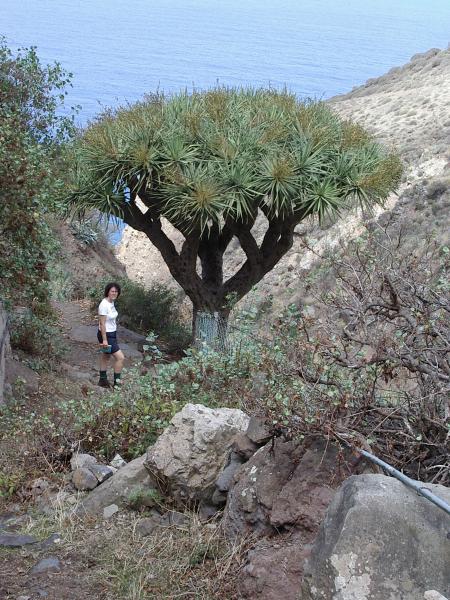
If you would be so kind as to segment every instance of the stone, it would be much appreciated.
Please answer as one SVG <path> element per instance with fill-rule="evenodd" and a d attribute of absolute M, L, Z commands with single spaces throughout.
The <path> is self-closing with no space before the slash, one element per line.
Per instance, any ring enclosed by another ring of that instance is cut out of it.
<path fill-rule="evenodd" d="M 72 482 L 76 489 L 81 491 L 92 490 L 98 485 L 98 481 L 96 476 L 87 468 L 83 467 L 84 468 L 78 468 L 73 471 L 72 478 Z"/>
<path fill-rule="evenodd" d="M 296 534 L 283 537 L 279 536 L 269 540 L 265 538 L 257 542 L 253 548 L 248 552 L 246 564 L 241 571 L 238 583 L 239 598 L 244 598 L 248 600 L 301 600 L 298 594 L 301 584 L 303 572 L 303 564 L 309 550 L 302 545 L 301 534 Z"/>
<path fill-rule="evenodd" d="M 115 473 L 114 469 L 108 466 L 99 464 L 92 464 L 87 467 L 91 473 L 95 476 L 99 483 L 103 483 L 105 481 Z"/>
<path fill-rule="evenodd" d="M 31 494 L 35 497 L 40 495 L 50 488 L 50 483 L 47 479 L 43 478 L 38 478 L 32 482 L 30 487 L 31 489 Z"/>
<path fill-rule="evenodd" d="M 228 492 L 237 471 L 241 466 L 243 461 L 240 456 L 236 453 L 232 451 L 230 455 L 229 463 L 222 472 L 217 479 L 215 484 L 218 491 L 221 492 Z"/>
<path fill-rule="evenodd" d="M 438 592 L 434 590 L 429 590 L 425 592 L 424 596 L 424 600 L 446 600 L 448 599 Z"/>
<path fill-rule="evenodd" d="M 33 536 L 25 534 L 18 534 L 4 533 L 0 535 L 0 546 L 7 547 L 20 547 L 25 545 L 34 544 L 39 541 Z"/>
<path fill-rule="evenodd" d="M 156 494 L 157 485 L 143 465 L 147 455 L 144 455 L 131 461 L 116 472 L 113 476 L 89 493 L 87 497 L 83 499 L 76 511 L 79 515 L 87 514 L 92 515 L 103 515 L 103 509 L 111 504 L 115 504 L 120 508 L 124 508 L 128 503 L 130 498 L 136 491 L 147 490 L 154 490 Z"/>
<path fill-rule="evenodd" d="M 61 569 L 61 564 L 59 560 L 55 557 L 50 557 L 43 559 L 36 564 L 31 570 L 31 574 L 41 574 L 51 572 L 59 572 Z"/>
<path fill-rule="evenodd" d="M 58 533 L 54 533 L 49 536 L 49 537 L 42 541 L 38 543 L 39 550 L 40 549 L 47 549 L 55 546 L 56 545 L 60 544 L 62 539 L 60 534 Z"/>
<path fill-rule="evenodd" d="M 70 462 L 71 470 L 73 471 L 77 469 L 86 467 L 89 465 L 93 465 L 97 463 L 97 461 L 95 457 L 89 454 L 85 453 L 74 453 L 71 458 Z"/>
<path fill-rule="evenodd" d="M 116 469 L 119 469 L 127 465 L 127 462 L 119 455 L 121 454 L 116 454 L 113 458 L 110 463 L 110 466 Z"/>
<path fill-rule="evenodd" d="M 246 434 L 242 433 L 238 433 L 233 439 L 232 450 L 238 455 L 242 458 L 242 462 L 247 461 L 256 451 L 258 449 L 258 445 L 251 441 Z"/>
<path fill-rule="evenodd" d="M 186 526 L 189 522 L 189 517 L 183 513 L 175 510 L 170 510 L 165 513 L 162 517 L 162 526 L 169 526 L 182 527 Z"/>
<path fill-rule="evenodd" d="M 248 423 L 248 416 L 238 409 L 212 409 L 199 404 L 188 404 L 173 417 L 169 425 L 153 446 L 148 450 L 145 466 L 167 491 L 178 505 L 202 501 L 210 502 L 215 489 L 215 481 L 226 464 L 234 436 L 238 433 L 246 430 Z"/>
<path fill-rule="evenodd" d="M 253 533 L 261 535 L 271 534 L 281 529 L 301 529 L 305 539 L 312 539 L 318 529 L 324 514 L 334 494 L 334 490 L 350 472 L 344 469 L 338 470 L 338 448 L 324 442 L 312 442 L 307 450 L 301 445 L 277 439 L 272 450 L 272 441 L 259 449 L 236 473 L 228 494 L 224 515 L 224 529 L 229 536 L 238 537 Z"/>
<path fill-rule="evenodd" d="M 135 530 L 137 534 L 144 537 L 152 534 L 161 524 L 160 515 L 159 518 L 155 517 L 147 517 L 139 520 L 135 526 Z"/>
<path fill-rule="evenodd" d="M 104 519 L 108 519 L 110 518 L 119 511 L 119 507 L 115 504 L 110 504 L 112 505 L 106 506 L 103 510 L 103 517 Z"/>
<path fill-rule="evenodd" d="M 383 475 L 353 476 L 346 480 L 332 501 L 313 547 L 306 567 L 302 600 L 353 600 L 423 600 L 429 590 L 439 590 L 440 594 L 448 597 L 450 593 L 450 523 L 447 514 L 436 506 L 397 480 Z M 450 489 L 439 485 L 426 484 L 427 489 L 450 503 Z"/>
<path fill-rule="evenodd" d="M 199 518 L 202 523 L 205 523 L 216 517 L 219 511 L 218 504 L 211 504 L 201 503 L 199 507 L 198 514 Z"/>
<path fill-rule="evenodd" d="M 226 492 L 222 492 L 217 489 L 216 489 L 213 494 L 212 499 L 211 497 L 211 502 L 214 507 L 220 507 L 225 505 L 227 497 L 227 493 Z"/>
<path fill-rule="evenodd" d="M 8 385 L 12 391 L 13 396 L 17 388 L 20 389 L 21 394 L 32 395 L 38 392 L 39 388 L 40 376 L 29 367 L 12 357 L 7 355 L 5 361 L 5 386 Z"/>
<path fill-rule="evenodd" d="M 254 416 L 251 416 L 249 422 L 247 430 L 245 432 L 250 441 L 254 443 L 259 446 L 264 444 L 268 442 L 271 438 L 271 434 L 268 427 L 265 424 L 263 420 L 258 418 Z"/>

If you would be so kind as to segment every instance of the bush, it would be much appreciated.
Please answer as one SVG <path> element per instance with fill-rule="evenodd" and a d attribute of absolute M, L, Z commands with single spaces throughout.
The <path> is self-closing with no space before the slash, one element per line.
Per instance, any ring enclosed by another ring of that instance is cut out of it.
<path fill-rule="evenodd" d="M 39 316 L 29 311 L 17 313 L 11 318 L 9 327 L 12 347 L 29 355 L 25 360 L 30 367 L 38 371 L 50 371 L 59 363 L 64 352 L 64 347 L 61 341 L 61 335 L 59 331 L 52 323 L 52 315 Z"/>
<path fill-rule="evenodd" d="M 181 321 L 177 305 L 176 293 L 165 286 L 156 284 L 148 289 L 128 279 L 118 279 L 121 289 L 121 294 L 116 303 L 119 314 L 120 322 L 133 330 L 146 335 L 150 332 L 155 332 L 167 345 L 169 351 L 184 349 L 189 345 L 191 337 L 189 330 Z M 93 310 L 97 310 L 98 305 L 104 294 L 104 287 L 109 282 L 105 280 L 89 291 L 89 295 L 92 300 Z"/>

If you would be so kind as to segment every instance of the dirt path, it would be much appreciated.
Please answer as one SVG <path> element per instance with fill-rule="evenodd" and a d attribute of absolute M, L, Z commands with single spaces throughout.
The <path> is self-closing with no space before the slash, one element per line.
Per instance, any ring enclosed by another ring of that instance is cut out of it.
<path fill-rule="evenodd" d="M 66 535 L 66 525 L 34 514 L 32 506 L 0 506 L 0 600 L 39 600 L 43 598 L 50 600 L 116 600 L 111 596 L 110 587 L 105 584 L 102 566 L 94 559 L 99 550 L 95 551 L 87 544 L 79 543 L 83 539 L 82 530 L 77 532 L 77 544 L 73 544 Z M 103 394 L 109 391 L 97 386 L 99 356 L 96 336 L 97 322 L 91 313 L 88 300 L 87 301 L 54 302 L 53 306 L 57 314 L 57 327 L 60 332 L 66 351 L 62 359 L 61 369 L 54 373 L 43 374 L 40 379 L 40 390 L 25 400 L 28 411 L 66 399 L 71 400 L 92 390 L 97 394 Z M 119 326 L 118 331 L 119 343 L 127 359 L 126 367 L 142 361 L 142 354 L 138 349 L 144 337 Z M 38 543 L 12 548 L 4 546 L 5 536 L 28 533 L 32 522 L 39 530 L 30 532 L 41 541 L 47 539 L 51 533 L 57 532 L 61 534 L 61 541 L 47 544 Z M 57 559 L 59 567 L 37 574 L 32 571 L 43 559 Z M 41 523 L 51 530 L 41 531 Z M 110 381 L 113 374 L 109 373 Z"/>
<path fill-rule="evenodd" d="M 64 340 L 67 353 L 63 360 L 62 369 L 66 376 L 71 380 L 91 386 L 96 385 L 98 377 L 98 365 L 99 361 L 98 344 L 96 337 L 97 327 L 97 320 L 90 311 L 89 301 L 84 300 L 80 301 L 60 302 L 52 303 L 59 317 L 59 326 Z M 118 331 L 119 344 L 126 357 L 125 366 L 128 367 L 142 360 L 142 354 L 139 349 L 144 340 L 143 336 L 119 326 Z M 111 359 L 111 369 L 113 363 Z"/>

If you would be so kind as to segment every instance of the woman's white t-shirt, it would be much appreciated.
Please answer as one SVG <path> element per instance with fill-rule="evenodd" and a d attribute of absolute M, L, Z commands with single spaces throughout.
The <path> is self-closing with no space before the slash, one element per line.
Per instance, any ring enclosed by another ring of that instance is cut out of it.
<path fill-rule="evenodd" d="M 116 321 L 118 314 L 117 310 L 115 309 L 114 302 L 110 302 L 107 298 L 104 298 L 99 305 L 98 312 L 99 316 L 106 316 L 106 320 L 105 327 L 107 333 L 115 332 L 117 328 Z"/>

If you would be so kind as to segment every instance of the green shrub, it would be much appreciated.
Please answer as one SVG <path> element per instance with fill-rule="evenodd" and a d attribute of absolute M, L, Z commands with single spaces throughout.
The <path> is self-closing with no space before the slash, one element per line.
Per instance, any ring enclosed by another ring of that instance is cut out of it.
<path fill-rule="evenodd" d="M 121 289 L 121 294 L 116 303 L 119 314 L 120 322 L 131 329 L 146 335 L 150 332 L 155 332 L 167 345 L 169 351 L 184 349 L 189 345 L 191 336 L 189 330 L 181 321 L 177 305 L 176 293 L 163 285 L 155 284 L 149 289 L 144 288 L 143 286 L 128 279 L 118 279 Z M 90 290 L 89 295 L 92 301 L 93 310 L 97 310 L 98 305 L 103 297 L 105 285 L 109 282 L 105 280 L 101 282 L 94 288 Z"/>
<path fill-rule="evenodd" d="M 54 366 L 59 363 L 64 350 L 60 332 L 52 323 L 52 315 L 39 316 L 30 311 L 22 313 L 17 313 L 11 318 L 9 327 L 12 347 L 18 350 L 22 351 L 28 355 L 25 360 L 33 369 L 46 371 L 53 370 Z"/>

